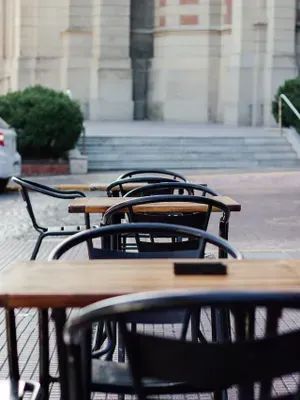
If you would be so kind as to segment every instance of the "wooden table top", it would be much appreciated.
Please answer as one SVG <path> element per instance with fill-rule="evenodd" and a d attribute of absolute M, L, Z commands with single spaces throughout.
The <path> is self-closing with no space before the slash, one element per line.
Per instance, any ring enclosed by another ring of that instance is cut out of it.
<path fill-rule="evenodd" d="M 69 190 L 90 191 L 106 191 L 107 186 L 111 183 L 103 183 L 83 184 L 79 184 L 73 183 L 75 184 L 62 184 L 52 185 L 51 187 L 61 190 Z M 134 183 L 132 184 L 127 184 L 123 185 L 124 190 L 128 191 L 145 186 L 145 183 Z M 15 184 L 8 184 L 5 190 L 9 192 L 10 191 L 16 191 L 20 190 L 20 186 Z M 119 187 L 117 186 L 110 190 L 114 191 L 118 191 Z"/>
<path fill-rule="evenodd" d="M 228 276 L 176 276 L 173 272 L 173 263 L 177 261 L 168 259 L 130 260 L 64 261 L 40 261 L 18 262 L 4 268 L 0 273 L 0 307 L 47 307 L 51 308 L 76 307 L 81 307 L 103 299 L 119 295 L 149 291 L 179 290 L 216 291 L 255 291 L 300 292 L 300 260 L 226 260 L 228 267 Z M 177 260 L 178 261 L 199 262 L 199 260 Z"/>
<path fill-rule="evenodd" d="M 69 206 L 68 209 L 70 213 L 102 213 L 112 206 L 122 202 L 134 199 L 135 198 L 107 197 L 94 198 L 88 197 L 86 198 L 77 198 L 72 201 Z M 164 203 L 155 203 L 136 206 L 133 208 L 137 212 L 199 212 L 207 211 L 207 205 L 194 203 L 180 202 L 172 203 L 174 202 L 166 202 Z M 238 212 L 241 210 L 241 205 L 229 197 L 223 196 L 215 196 L 212 198 L 227 205 L 231 211 Z M 219 212 L 219 208 L 213 208 L 213 212 Z"/>

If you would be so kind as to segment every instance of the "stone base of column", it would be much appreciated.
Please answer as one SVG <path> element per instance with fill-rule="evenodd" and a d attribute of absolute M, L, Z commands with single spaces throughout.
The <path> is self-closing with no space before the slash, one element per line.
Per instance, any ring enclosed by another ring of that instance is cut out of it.
<path fill-rule="evenodd" d="M 36 60 L 35 77 L 35 83 L 57 90 L 61 90 L 60 83 L 60 72 L 59 74 L 60 69 L 61 61 L 60 57 L 43 57 Z"/>
<path fill-rule="evenodd" d="M 129 59 L 123 62 L 124 65 L 115 66 L 118 64 L 122 64 L 122 61 L 118 62 L 114 61 L 112 62 L 105 60 L 101 62 L 106 66 L 102 68 L 95 66 L 93 67 L 91 75 L 91 90 L 89 102 L 89 119 L 94 121 L 99 120 L 110 120 L 129 121 L 133 120 L 134 105 L 132 97 L 132 72 Z"/>
<path fill-rule="evenodd" d="M 168 122 L 174 122 L 197 123 L 208 123 L 208 118 L 207 105 L 200 101 L 174 101 L 160 102 L 148 102 L 148 115 L 150 120 L 162 120 Z"/>
<path fill-rule="evenodd" d="M 12 60 L 11 79 L 11 83 L 12 87 L 11 88 L 13 91 L 25 89 L 27 86 L 35 85 L 36 58 L 23 57 L 19 57 Z"/>
<path fill-rule="evenodd" d="M 133 101 L 119 102 L 116 100 L 112 101 L 100 100 L 90 100 L 89 105 L 89 119 L 92 121 L 100 121 L 98 120 L 107 121 L 129 121 L 133 120 L 133 113 L 134 105 Z"/>
<path fill-rule="evenodd" d="M 160 68 L 151 71 L 149 96 L 148 103 L 148 113 L 149 119 L 156 120 L 162 120 L 170 122 L 180 122 L 205 123 L 209 122 L 208 87 L 208 82 L 207 69 L 180 69 Z"/>
<path fill-rule="evenodd" d="M 224 92 L 224 97 L 222 106 L 223 108 L 223 121 L 224 125 L 241 126 L 250 126 L 252 122 L 253 94 L 253 67 L 244 67 L 241 65 L 239 66 L 229 67 L 226 78 L 226 88 Z"/>
<path fill-rule="evenodd" d="M 290 56 L 290 60 L 285 60 L 281 57 L 281 65 L 277 62 L 277 67 L 265 67 L 265 85 L 264 108 L 264 116 L 263 114 L 264 121 L 264 125 L 270 127 L 276 127 L 277 123 L 272 113 L 272 102 L 274 101 L 275 95 L 279 87 L 283 85 L 286 80 L 292 79 L 296 78 L 297 74 L 297 69 L 295 64 L 295 60 Z M 284 66 L 289 62 L 290 66 Z M 280 59 L 278 56 L 277 60 Z"/>

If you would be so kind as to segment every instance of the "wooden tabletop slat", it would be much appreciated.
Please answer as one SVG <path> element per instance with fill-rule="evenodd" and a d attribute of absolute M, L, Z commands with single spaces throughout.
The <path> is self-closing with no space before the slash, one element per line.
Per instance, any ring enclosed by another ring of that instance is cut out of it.
<path fill-rule="evenodd" d="M 110 207 L 125 201 L 131 200 L 134 198 L 104 197 L 94 198 L 88 197 L 90 198 L 77 198 L 72 201 L 68 208 L 70 213 L 103 213 Z M 156 203 L 140 205 L 134 207 L 134 211 L 139 212 L 188 212 L 202 212 L 207 210 L 207 205 L 194 203 L 180 202 L 172 203 L 174 202 L 167 202 L 163 203 Z M 229 197 L 223 196 L 215 196 L 214 199 L 227 205 L 231 211 L 241 211 L 241 205 Z M 214 213 L 220 211 L 218 208 L 213 208 Z"/>
<path fill-rule="evenodd" d="M 68 307 L 81 307 L 96 301 L 110 297 L 125 294 L 148 291 L 181 290 L 214 291 L 218 290 L 233 291 L 261 291 L 300 292 L 300 260 L 226 260 L 228 267 L 228 276 L 176 276 L 173 272 L 173 265 L 176 260 L 138 260 L 65 261 L 55 261 L 51 262 L 41 261 L 19 262 L 4 268 L 0 273 L 0 306 L 7 307 L 47 307 L 51 308 Z M 204 262 L 197 260 L 184 260 L 190 262 Z"/>

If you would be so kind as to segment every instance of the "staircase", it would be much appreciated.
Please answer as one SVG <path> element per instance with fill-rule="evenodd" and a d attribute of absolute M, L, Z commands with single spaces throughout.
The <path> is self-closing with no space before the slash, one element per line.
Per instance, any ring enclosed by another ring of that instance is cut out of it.
<path fill-rule="evenodd" d="M 123 170 L 143 168 L 192 169 L 241 169 L 300 168 L 300 160 L 285 136 L 274 135 L 265 133 L 262 137 L 239 136 L 235 137 L 177 137 L 107 136 L 86 136 L 86 151 L 88 158 L 90 172 L 110 170 Z M 82 140 L 78 146 L 82 151 Z"/>

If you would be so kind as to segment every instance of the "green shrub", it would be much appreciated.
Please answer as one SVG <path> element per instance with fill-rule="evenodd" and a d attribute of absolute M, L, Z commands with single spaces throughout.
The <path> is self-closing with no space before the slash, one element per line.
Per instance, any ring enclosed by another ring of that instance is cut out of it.
<path fill-rule="evenodd" d="M 23 158 L 28 159 L 56 159 L 65 156 L 67 151 L 74 147 L 83 129 L 83 114 L 78 103 L 72 100 L 64 93 L 40 86 L 33 86 L 21 91 L 10 93 L 4 96 L 0 96 L 0 116 L 10 124 L 17 131 L 17 144 L 18 150 Z"/>
<path fill-rule="evenodd" d="M 275 120 L 279 123 L 279 111 L 278 102 L 280 94 L 285 94 L 299 112 L 300 110 L 300 77 L 297 78 L 286 80 L 284 84 L 281 86 L 279 88 L 272 103 L 272 110 Z M 300 122 L 296 116 L 293 112 L 287 105 L 283 100 L 282 102 L 282 121 L 284 127 L 294 127 L 300 134 Z"/>

